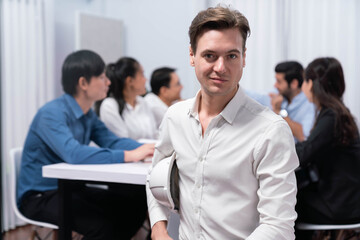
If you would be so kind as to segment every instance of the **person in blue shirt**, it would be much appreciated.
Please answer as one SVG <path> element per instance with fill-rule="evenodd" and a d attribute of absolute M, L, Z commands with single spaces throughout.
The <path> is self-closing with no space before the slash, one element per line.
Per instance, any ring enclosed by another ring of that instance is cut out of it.
<path fill-rule="evenodd" d="M 154 144 L 141 144 L 129 138 L 119 138 L 109 131 L 96 115 L 92 109 L 94 102 L 105 98 L 110 84 L 104 72 L 105 68 L 104 62 L 98 54 L 88 50 L 81 50 L 68 55 L 62 67 L 62 84 L 65 94 L 41 107 L 34 118 L 28 133 L 23 150 L 17 193 L 19 208 L 23 214 L 31 219 L 58 224 L 58 193 L 57 179 L 42 178 L 42 167 L 49 164 L 65 162 L 73 164 L 108 164 L 115 163 L 136 162 L 153 155 Z M 72 229 L 84 236 L 83 240 L 108 239 L 130 239 L 142 224 L 147 214 L 145 186 L 127 185 L 119 188 L 106 190 L 88 187 L 79 184 L 72 195 Z M 90 141 L 96 143 L 99 147 L 89 146 Z"/>
<path fill-rule="evenodd" d="M 269 107 L 276 113 L 283 117 L 290 127 L 296 142 L 303 142 L 309 135 L 314 122 L 315 114 L 315 106 L 309 102 L 304 94 L 301 90 L 303 79 L 303 68 L 301 64 L 295 61 L 285 61 L 287 62 L 282 62 L 276 65 L 275 70 L 275 75 L 276 81 L 274 85 L 278 92 L 279 93 L 271 93 L 268 95 L 264 95 L 247 90 L 246 93 L 253 98 L 262 104 Z"/>

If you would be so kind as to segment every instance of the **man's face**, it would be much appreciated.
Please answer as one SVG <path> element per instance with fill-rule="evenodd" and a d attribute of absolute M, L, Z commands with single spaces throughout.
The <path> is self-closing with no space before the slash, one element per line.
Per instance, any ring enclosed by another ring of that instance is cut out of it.
<path fill-rule="evenodd" d="M 243 44 L 243 39 L 238 29 L 232 28 L 233 29 L 213 30 L 206 31 L 198 38 L 196 54 L 192 50 L 190 47 L 190 64 L 195 67 L 196 76 L 201 85 L 202 93 L 211 96 L 228 96 L 235 94 L 238 83 L 242 77 L 243 69 L 245 65 L 245 53 L 242 48 Z"/>
<path fill-rule="evenodd" d="M 89 99 L 93 101 L 96 101 L 104 99 L 107 95 L 108 90 L 111 83 L 109 79 L 106 77 L 105 73 L 103 73 L 99 76 L 92 76 L 89 83 L 86 82 L 87 86 L 86 90 L 86 94 Z"/>
<path fill-rule="evenodd" d="M 283 95 L 285 98 L 289 98 L 290 95 L 291 97 L 291 89 L 288 83 L 285 78 L 285 73 L 275 73 L 275 77 L 276 81 L 275 82 L 274 87 L 278 90 L 279 94 Z"/>
<path fill-rule="evenodd" d="M 169 84 L 169 86 L 164 93 L 166 94 L 166 98 L 170 101 L 172 102 L 180 99 L 181 98 L 180 94 L 183 87 L 180 82 L 179 76 L 174 72 L 173 72 L 170 74 L 171 78 Z"/>

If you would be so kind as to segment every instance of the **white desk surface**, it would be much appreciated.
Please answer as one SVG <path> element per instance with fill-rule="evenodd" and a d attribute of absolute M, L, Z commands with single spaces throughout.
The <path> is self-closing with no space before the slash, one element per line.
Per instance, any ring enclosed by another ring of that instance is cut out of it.
<path fill-rule="evenodd" d="M 74 180 L 84 180 L 108 182 L 123 183 L 145 185 L 149 167 L 151 166 L 151 162 L 139 162 L 137 163 L 106 164 L 81 165 L 77 164 L 60 163 L 44 166 L 43 165 L 42 172 L 43 177 Z M 174 240 L 178 240 L 178 230 L 180 219 L 178 214 L 172 213 L 171 214 L 168 225 L 168 230 L 169 234 Z"/>
<path fill-rule="evenodd" d="M 146 177 L 151 163 L 147 162 L 139 162 L 137 163 L 130 163 L 108 164 L 96 164 L 86 165 L 62 163 L 55 164 L 44 166 L 43 165 L 42 172 L 43 177 L 62 179 L 77 180 L 82 180 L 99 181 L 106 182 L 125 183 L 134 184 L 145 185 L 146 181 Z"/>

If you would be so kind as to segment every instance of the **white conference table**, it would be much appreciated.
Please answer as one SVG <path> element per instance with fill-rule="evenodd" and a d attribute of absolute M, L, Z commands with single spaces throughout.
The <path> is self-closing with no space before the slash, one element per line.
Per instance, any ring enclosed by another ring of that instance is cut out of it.
<path fill-rule="evenodd" d="M 121 183 L 130 184 L 145 185 L 148 170 L 151 165 L 149 162 L 139 162 L 137 163 L 107 164 L 97 164 L 85 165 L 62 163 L 55 164 L 44 166 L 42 169 L 42 173 L 43 177 L 52 178 L 57 178 L 58 180 L 60 200 L 59 213 L 59 240 L 66 240 L 71 239 L 71 228 L 69 225 L 70 214 L 68 205 L 71 204 L 71 184 L 75 181 L 84 181 L 89 183 L 93 182 L 98 183 Z M 168 226 L 169 235 L 174 239 L 178 239 L 178 230 L 179 218 L 177 214 L 172 214 Z"/>

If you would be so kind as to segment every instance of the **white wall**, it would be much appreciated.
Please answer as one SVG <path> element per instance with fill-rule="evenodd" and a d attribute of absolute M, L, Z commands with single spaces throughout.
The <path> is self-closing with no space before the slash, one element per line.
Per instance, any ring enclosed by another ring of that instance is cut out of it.
<path fill-rule="evenodd" d="M 248 18 L 252 32 L 247 44 L 247 61 L 241 85 L 246 88 L 262 92 L 268 91 L 274 85 L 274 67 L 278 62 L 288 60 L 297 60 L 305 66 L 314 58 L 322 56 L 333 56 L 340 60 L 344 68 L 347 87 L 344 98 L 346 104 L 355 116 L 360 120 L 360 100 L 357 93 L 360 88 L 360 70 L 358 66 L 360 51 L 360 32 L 360 15 L 355 13 L 360 12 L 360 1 L 354 0 L 275 0 L 271 1 L 265 0 L 147 0 L 55 0 L 55 30 L 57 91 L 59 95 L 62 91 L 60 85 L 60 69 L 65 56 L 75 49 L 75 11 L 82 11 L 122 20 L 124 24 L 124 54 L 136 58 L 144 67 L 145 75 L 149 78 L 155 68 L 166 65 L 177 68 L 184 87 L 181 97 L 186 98 L 192 97 L 199 88 L 193 68 L 189 66 L 189 48 L 188 28 L 193 18 L 198 11 L 222 2 L 231 5 L 242 12 Z"/>
<path fill-rule="evenodd" d="M 181 1 L 155 0 L 151 1 L 143 0 L 134 0 L 130 1 L 124 0 L 79 0 L 75 1 L 69 0 L 55 0 L 55 28 L 56 62 L 57 90 L 59 96 L 62 92 L 60 81 L 61 73 L 61 66 L 66 56 L 71 52 L 75 50 L 75 16 L 77 11 L 83 11 L 97 15 L 119 19 L 123 21 L 124 25 L 124 48 L 125 55 L 133 57 L 139 61 L 143 66 L 145 71 L 145 76 L 149 79 L 153 70 L 162 66 L 166 66 L 175 67 L 182 83 L 184 87 L 182 94 L 183 99 L 191 97 L 195 94 L 199 87 L 197 83 L 193 69 L 189 64 L 189 39 L 187 34 L 191 21 L 199 9 L 203 9 L 205 5 L 202 0 L 198 1 L 193 1 L 189 0 Z"/>

